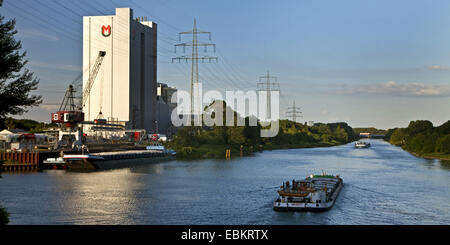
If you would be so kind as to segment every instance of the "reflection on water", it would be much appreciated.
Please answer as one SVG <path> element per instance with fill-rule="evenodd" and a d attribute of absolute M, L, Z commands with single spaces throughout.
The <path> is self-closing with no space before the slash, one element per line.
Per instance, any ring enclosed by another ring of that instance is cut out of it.
<path fill-rule="evenodd" d="M 58 185 L 53 187 L 52 191 L 57 192 L 62 198 L 59 203 L 58 209 L 63 210 L 64 214 L 74 217 L 73 223 L 77 224 L 94 223 L 129 224 L 133 224 L 133 220 L 123 214 L 131 213 L 135 213 L 137 196 L 143 188 L 142 182 L 135 176 L 131 174 L 129 168 L 115 172 L 99 172 L 83 175 L 72 173 L 65 175 L 59 175 Z M 121 177 L 117 178 L 118 173 Z"/>
<path fill-rule="evenodd" d="M 157 164 L 150 164 L 132 168 L 86 173 L 72 173 L 56 170 L 27 174 L 14 174 L 4 173 L 0 183 L 0 204 L 6 207 L 11 214 L 11 224 L 450 224 L 450 162 L 418 158 L 383 141 L 370 140 L 372 147 L 367 149 L 354 149 L 353 144 L 328 148 L 297 149 L 270 151 L 257 154 L 253 157 L 237 158 L 232 160 L 174 161 Z M 344 180 L 344 187 L 333 209 L 322 213 L 293 213 L 273 212 L 272 205 L 278 187 L 283 181 L 302 178 L 309 174 L 323 171 L 332 174 L 340 174 Z"/>
<path fill-rule="evenodd" d="M 448 160 L 437 160 L 435 161 L 439 162 L 441 168 L 445 169 L 450 170 L 450 161 Z"/>

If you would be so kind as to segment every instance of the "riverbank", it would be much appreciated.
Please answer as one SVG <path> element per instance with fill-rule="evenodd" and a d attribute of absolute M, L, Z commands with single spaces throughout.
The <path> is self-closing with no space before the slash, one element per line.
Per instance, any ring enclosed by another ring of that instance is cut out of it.
<path fill-rule="evenodd" d="M 219 145 L 203 144 L 196 147 L 184 147 L 180 149 L 177 153 L 176 160 L 194 160 L 217 159 L 225 159 L 227 150 L 231 150 L 231 158 L 237 157 L 241 157 L 241 149 L 236 147 L 225 145 Z M 329 143 L 312 143 L 305 142 L 301 143 L 291 144 L 269 145 L 261 145 L 258 147 L 250 147 L 246 146 L 242 148 L 242 156 L 250 156 L 257 152 L 285 149 L 317 148 L 318 147 L 329 147 L 343 145 L 349 143 L 347 142 L 343 143 L 339 142 Z"/>
<path fill-rule="evenodd" d="M 419 157 L 427 159 L 434 159 L 446 161 L 450 161 L 450 154 L 433 153 L 423 154 L 418 154 L 414 152 L 409 152 L 408 150 L 408 152 L 417 157 Z"/>
<path fill-rule="evenodd" d="M 419 120 L 417 121 L 411 121 L 407 128 L 397 128 L 388 130 L 385 140 L 393 145 L 398 146 L 417 157 L 420 157 L 428 159 L 437 159 L 450 161 L 450 121 L 436 127 L 429 121 L 423 120 Z"/>

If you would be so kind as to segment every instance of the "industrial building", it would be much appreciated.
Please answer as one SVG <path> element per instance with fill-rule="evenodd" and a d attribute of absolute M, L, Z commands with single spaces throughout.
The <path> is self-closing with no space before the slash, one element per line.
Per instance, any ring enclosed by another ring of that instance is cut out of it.
<path fill-rule="evenodd" d="M 157 86 L 157 133 L 166 134 L 169 138 L 175 133 L 175 129 L 171 122 L 171 116 L 172 112 L 176 107 L 177 103 L 172 103 L 172 96 L 176 93 L 177 89 L 166 84 L 162 83 L 158 83 Z M 173 98 L 175 102 L 177 98 Z"/>
<path fill-rule="evenodd" d="M 102 117 L 110 122 L 124 125 L 128 129 L 144 129 L 149 133 L 156 131 L 157 93 L 156 89 L 157 73 L 157 24 L 142 17 L 134 19 L 132 8 L 117 8 L 115 15 L 101 16 L 83 16 L 83 88 L 87 83 L 92 67 L 100 51 L 105 51 L 106 53 L 83 109 L 86 121 L 92 121 Z"/>

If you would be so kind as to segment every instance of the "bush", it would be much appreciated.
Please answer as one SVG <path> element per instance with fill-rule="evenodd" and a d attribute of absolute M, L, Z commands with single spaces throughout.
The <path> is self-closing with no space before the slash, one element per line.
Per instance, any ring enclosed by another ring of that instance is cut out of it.
<path fill-rule="evenodd" d="M 7 225 L 9 222 L 9 214 L 6 210 L 6 209 L 0 207 L 0 225 Z"/>
<path fill-rule="evenodd" d="M 421 151 L 422 154 L 431 153 L 435 152 L 436 145 L 438 138 L 439 140 L 439 136 L 437 133 L 433 133 L 432 135 L 427 137 L 424 142 Z"/>
<path fill-rule="evenodd" d="M 408 135 L 406 132 L 406 129 L 402 128 L 398 128 L 400 129 L 396 129 L 392 134 L 390 138 L 390 143 L 396 145 L 403 145 L 405 142 Z"/>
<path fill-rule="evenodd" d="M 446 154 L 450 154 L 450 134 L 443 137 L 441 137 L 436 143 L 436 149 L 435 147 L 436 152 Z"/>
<path fill-rule="evenodd" d="M 416 135 L 408 137 L 405 147 L 408 151 L 409 151 L 417 153 L 420 153 L 424 147 L 425 144 L 424 144 L 429 134 L 421 133 Z"/>

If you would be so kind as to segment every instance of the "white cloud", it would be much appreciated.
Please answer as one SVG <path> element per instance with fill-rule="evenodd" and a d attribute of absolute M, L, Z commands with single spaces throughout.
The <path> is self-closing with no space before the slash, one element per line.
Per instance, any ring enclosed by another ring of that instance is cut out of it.
<path fill-rule="evenodd" d="M 58 37 L 51 35 L 45 33 L 37 30 L 27 29 L 19 29 L 18 32 L 17 36 L 20 38 L 40 39 L 41 39 L 49 41 L 58 41 L 59 39 Z"/>
<path fill-rule="evenodd" d="M 428 66 L 429 71 L 430 70 L 443 71 L 450 71 L 450 67 L 448 66 L 432 65 L 434 66 Z"/>
<path fill-rule="evenodd" d="M 42 68 L 47 68 L 60 70 L 71 71 L 81 71 L 82 68 L 80 66 L 67 64 L 53 64 L 45 62 L 37 61 L 30 61 L 28 64 L 31 66 Z"/>
<path fill-rule="evenodd" d="M 330 112 L 326 110 L 322 110 L 321 113 L 323 115 L 329 115 L 330 113 Z"/>
<path fill-rule="evenodd" d="M 390 82 L 368 84 L 364 85 L 360 85 L 356 87 L 350 87 L 346 86 L 342 88 L 335 90 L 336 93 L 341 94 L 376 94 L 383 95 L 406 96 L 424 96 L 450 96 L 450 85 L 435 84 L 413 83 L 398 83 L 394 81 L 388 81 Z"/>
<path fill-rule="evenodd" d="M 46 104 L 43 104 L 39 105 L 39 107 L 45 110 L 53 112 L 59 109 L 60 105 Z"/>

